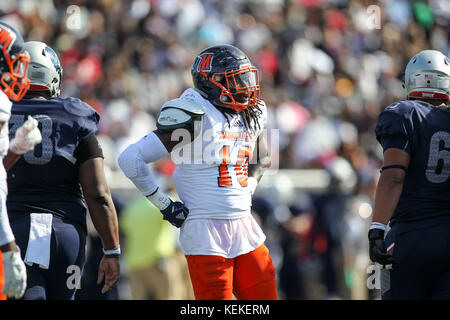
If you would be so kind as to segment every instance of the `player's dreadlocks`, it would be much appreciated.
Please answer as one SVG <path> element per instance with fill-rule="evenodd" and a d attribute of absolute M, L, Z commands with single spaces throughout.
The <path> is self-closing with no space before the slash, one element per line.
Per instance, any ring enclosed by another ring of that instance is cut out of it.
<path fill-rule="evenodd" d="M 254 132 L 262 127 L 260 125 L 259 122 L 258 115 L 262 112 L 259 106 L 261 102 L 259 102 L 258 105 L 248 107 L 241 112 L 244 124 L 247 130 Z M 228 116 L 237 114 L 237 111 L 227 108 L 218 107 L 218 109 L 224 116 L 227 120 L 229 126 L 230 125 L 229 118 Z"/>

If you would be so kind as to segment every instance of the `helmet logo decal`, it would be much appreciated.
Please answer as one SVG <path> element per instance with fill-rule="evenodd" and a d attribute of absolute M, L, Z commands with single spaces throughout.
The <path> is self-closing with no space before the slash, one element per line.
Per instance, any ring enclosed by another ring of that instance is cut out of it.
<path fill-rule="evenodd" d="M 9 52 L 13 44 L 15 40 L 15 34 L 8 29 L 4 27 L 0 27 L 0 47 L 6 47 Z"/>
<path fill-rule="evenodd" d="M 207 72 L 211 71 L 211 67 L 213 58 L 213 55 L 208 53 L 207 53 L 198 57 L 198 60 L 197 71 L 207 71 Z"/>

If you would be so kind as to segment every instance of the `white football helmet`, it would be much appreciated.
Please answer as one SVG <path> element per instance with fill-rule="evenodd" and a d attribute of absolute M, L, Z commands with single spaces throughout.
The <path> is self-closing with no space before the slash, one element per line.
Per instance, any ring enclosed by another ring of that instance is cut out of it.
<path fill-rule="evenodd" d="M 30 64 L 28 70 L 28 78 L 30 79 L 31 83 L 29 91 L 49 91 L 51 97 L 58 97 L 60 93 L 61 80 L 63 72 L 59 59 L 55 51 L 43 42 L 35 41 L 29 41 L 24 43 L 24 50 L 27 51 L 30 57 Z"/>
<path fill-rule="evenodd" d="M 412 58 L 407 65 L 405 72 L 404 85 L 406 89 L 408 98 L 439 99 L 450 100 L 450 59 L 439 51 L 433 50 L 423 50 Z"/>

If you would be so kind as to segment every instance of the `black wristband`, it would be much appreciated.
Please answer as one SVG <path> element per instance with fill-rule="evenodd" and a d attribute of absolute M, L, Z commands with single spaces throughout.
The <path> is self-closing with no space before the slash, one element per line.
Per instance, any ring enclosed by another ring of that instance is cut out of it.
<path fill-rule="evenodd" d="M 380 170 L 380 172 L 381 174 L 384 170 L 392 168 L 397 168 L 401 169 L 405 171 L 407 171 L 407 168 L 405 166 L 401 165 L 391 165 L 387 166 L 383 166 Z"/>

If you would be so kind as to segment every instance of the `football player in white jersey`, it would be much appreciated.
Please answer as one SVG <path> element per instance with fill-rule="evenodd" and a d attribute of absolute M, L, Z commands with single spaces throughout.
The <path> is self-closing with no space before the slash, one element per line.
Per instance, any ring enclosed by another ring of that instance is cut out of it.
<path fill-rule="evenodd" d="M 30 81 L 27 77 L 27 69 L 29 62 L 29 57 L 23 51 L 23 40 L 20 34 L 14 28 L 0 21 L 0 164 L 0 253 L 0 285 L 4 282 L 1 292 L 9 297 L 20 298 L 24 293 L 26 286 L 26 270 L 9 223 L 6 207 L 7 188 L 5 167 L 3 165 L 3 159 L 8 154 L 10 160 L 6 166 L 6 170 L 21 155 L 33 149 L 42 139 L 36 120 L 30 117 L 17 131 L 14 138 L 9 143 L 8 128 L 8 122 L 10 118 L 12 104 L 10 100 L 17 101 L 21 100 L 29 88 Z M 1 260 L 3 260 L 4 275 L 1 274 Z"/>
<path fill-rule="evenodd" d="M 157 129 L 123 151 L 118 160 L 119 165 L 123 172 L 152 203 L 159 208 L 164 218 L 180 229 L 180 243 L 187 260 L 195 297 L 199 300 L 213 299 L 218 300 L 232 299 L 233 293 L 237 299 L 251 299 L 264 300 L 277 299 L 275 271 L 268 249 L 264 244 L 265 235 L 251 214 L 251 198 L 257 184 L 269 162 L 268 152 L 264 136 L 267 114 L 265 105 L 260 96 L 260 89 L 257 70 L 242 50 L 230 45 L 217 45 L 203 50 L 194 61 L 191 71 L 195 87 L 186 90 L 179 98 L 168 101 L 162 107 L 157 123 Z M 156 184 L 147 165 L 166 156 L 169 152 L 178 167 L 173 176 L 173 181 L 181 201 L 172 201 Z"/>

